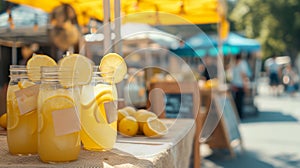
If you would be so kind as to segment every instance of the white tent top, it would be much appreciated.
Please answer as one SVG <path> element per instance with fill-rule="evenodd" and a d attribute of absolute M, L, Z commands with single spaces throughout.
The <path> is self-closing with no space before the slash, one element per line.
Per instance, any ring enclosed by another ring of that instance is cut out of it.
<path fill-rule="evenodd" d="M 12 9 L 11 12 L 14 25 L 14 29 L 11 29 L 8 20 L 9 16 L 8 13 L 2 13 L 0 16 L 0 44 L 2 45 L 11 46 L 13 42 L 14 43 L 31 43 L 35 42 L 42 43 L 47 43 L 48 41 L 47 32 L 47 28 L 48 14 L 38 9 L 33 8 L 25 6 L 19 6 Z M 34 29 L 34 24 L 37 23 L 39 29 L 35 30 Z"/>
<path fill-rule="evenodd" d="M 12 18 L 16 28 L 19 27 L 33 27 L 36 21 L 37 25 L 44 26 L 47 24 L 48 18 L 48 14 L 36 8 L 32 8 L 27 6 L 17 6 L 11 10 Z M 0 29 L 5 28 L 9 28 L 9 24 L 8 20 L 9 16 L 8 13 L 2 13 L 0 16 Z"/>
<path fill-rule="evenodd" d="M 178 37 L 177 37 L 173 35 L 162 31 L 146 24 L 130 23 L 128 23 L 121 26 L 121 38 L 127 40 L 149 39 L 156 43 L 157 43 L 162 46 L 168 48 L 178 48 L 179 44 L 179 42 Z M 85 35 L 85 40 L 88 42 L 96 41 L 100 41 L 104 40 L 104 35 L 100 33 L 96 33 L 98 34 L 89 34 Z M 114 33 L 112 36 L 113 40 L 114 38 Z"/>

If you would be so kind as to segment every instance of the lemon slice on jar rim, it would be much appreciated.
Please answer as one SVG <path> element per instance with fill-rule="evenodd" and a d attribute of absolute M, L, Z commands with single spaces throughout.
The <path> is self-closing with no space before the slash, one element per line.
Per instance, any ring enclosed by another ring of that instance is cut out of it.
<path fill-rule="evenodd" d="M 59 79 L 62 86 L 67 87 L 71 87 L 75 85 L 85 85 L 89 83 L 91 81 L 92 77 L 93 67 L 94 63 L 91 60 L 84 56 L 77 54 L 72 54 L 62 58 L 59 62 L 59 66 L 60 70 L 59 75 Z"/>
<path fill-rule="evenodd" d="M 110 53 L 106 55 L 101 59 L 99 67 L 100 72 L 103 72 L 103 74 L 101 74 L 103 77 L 112 75 L 114 77 L 113 81 L 114 83 L 118 83 L 122 81 L 127 73 L 127 66 L 125 60 L 119 54 L 115 53 Z"/>
<path fill-rule="evenodd" d="M 40 80 L 41 76 L 40 69 L 40 67 L 45 66 L 56 66 L 57 64 L 54 59 L 46 55 L 41 55 L 37 54 L 39 55 L 33 55 L 28 61 L 26 65 L 28 77 L 31 81 L 35 82 Z"/>

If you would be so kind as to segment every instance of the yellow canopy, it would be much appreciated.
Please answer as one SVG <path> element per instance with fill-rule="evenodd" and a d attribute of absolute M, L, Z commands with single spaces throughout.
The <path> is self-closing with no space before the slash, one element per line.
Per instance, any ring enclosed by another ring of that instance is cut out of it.
<path fill-rule="evenodd" d="M 157 1 L 151 0 L 122 0 L 121 3 L 121 10 L 123 18 L 122 17 L 123 22 L 132 22 L 145 23 L 153 25 L 167 25 L 190 24 L 205 24 L 218 23 L 222 20 L 220 19 L 226 14 L 222 11 L 225 11 L 223 3 L 219 0 L 161 0 Z M 99 20 L 103 20 L 103 0 L 49 0 L 45 1 L 37 0 L 7 0 L 13 3 L 21 4 L 26 5 L 33 7 L 39 8 L 47 12 L 52 12 L 54 8 L 55 8 L 63 4 L 67 4 L 73 7 L 77 16 L 77 20 L 80 25 L 86 25 L 91 17 Z M 115 1 L 111 1 L 111 16 L 113 16 L 114 2 Z"/>
<path fill-rule="evenodd" d="M 81 25 L 87 25 L 91 17 L 99 20 L 103 20 L 103 5 L 102 0 L 8 0 L 8 1 L 13 3 L 25 5 L 41 9 L 49 13 L 51 12 L 57 7 L 61 5 L 66 4 L 70 5 L 74 10 L 76 14 L 78 24 Z"/>
<path fill-rule="evenodd" d="M 151 0 L 127 0 L 122 3 L 121 9 L 123 17 L 123 22 L 134 22 L 145 23 L 153 25 L 168 25 L 191 24 L 203 24 L 220 23 L 222 15 L 224 15 L 224 5 L 217 0 L 161 0 L 157 1 Z"/>
<path fill-rule="evenodd" d="M 120 5 L 122 20 L 123 23 L 131 22 L 144 23 L 152 25 L 172 25 L 195 24 L 212 24 L 219 23 L 219 30 L 220 39 L 224 40 L 227 36 L 229 31 L 229 25 L 226 19 L 226 9 L 225 0 L 150 0 L 123 0 Z M 64 4 L 70 5 L 75 11 L 78 24 L 82 26 L 87 25 L 90 19 L 93 18 L 103 21 L 104 18 L 103 13 L 103 0 L 49 0 L 45 1 L 37 0 L 7 0 L 13 3 L 21 4 L 42 9 L 47 12 L 52 12 L 57 7 Z M 114 20 L 114 1 L 118 0 L 110 0 L 110 6 L 111 20 Z"/>

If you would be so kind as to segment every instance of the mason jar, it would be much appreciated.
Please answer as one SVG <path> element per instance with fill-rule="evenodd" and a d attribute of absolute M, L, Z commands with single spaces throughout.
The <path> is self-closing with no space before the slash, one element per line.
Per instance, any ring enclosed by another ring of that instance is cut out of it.
<path fill-rule="evenodd" d="M 79 155 L 81 146 L 80 137 L 80 124 L 79 101 L 79 87 L 75 84 L 72 86 L 61 85 L 67 81 L 72 81 L 71 76 L 63 76 L 59 75 L 67 71 L 73 71 L 69 68 L 60 68 L 57 66 L 53 67 L 41 67 L 41 81 L 40 90 L 38 98 L 38 154 L 41 161 L 51 163 L 72 161 L 77 159 Z"/>
<path fill-rule="evenodd" d="M 81 124 L 82 128 L 81 133 L 81 140 L 84 148 L 88 150 L 97 151 L 104 151 L 112 149 L 116 141 L 117 135 L 117 91 L 112 73 L 103 73 L 99 72 L 99 68 L 95 65 L 93 72 L 92 80 L 88 85 L 84 85 L 81 90 Z"/>
<path fill-rule="evenodd" d="M 37 99 L 39 91 L 39 81 L 32 82 L 28 77 L 26 66 L 22 65 L 10 65 L 10 80 L 7 92 L 7 140 L 9 152 L 14 155 L 29 155 L 37 153 Z"/>

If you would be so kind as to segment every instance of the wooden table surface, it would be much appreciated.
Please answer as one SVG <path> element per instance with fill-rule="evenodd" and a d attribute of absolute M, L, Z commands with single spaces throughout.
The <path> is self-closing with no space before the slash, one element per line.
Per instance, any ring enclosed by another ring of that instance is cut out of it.
<path fill-rule="evenodd" d="M 5 135 L 0 135 L 0 167 L 125 167 L 142 167 L 185 168 L 189 167 L 191 155 L 192 154 L 195 129 L 193 119 L 163 119 L 169 128 L 168 134 L 161 138 L 148 138 L 143 136 L 139 136 L 132 138 L 127 138 L 120 136 L 118 136 L 117 142 L 112 150 L 103 152 L 93 152 L 82 149 L 79 156 L 78 160 L 69 163 L 51 164 L 44 163 L 40 161 L 37 155 L 27 156 L 14 156 L 9 154 Z"/>

